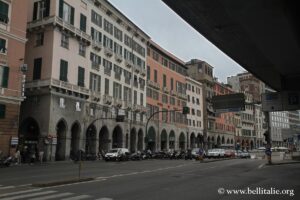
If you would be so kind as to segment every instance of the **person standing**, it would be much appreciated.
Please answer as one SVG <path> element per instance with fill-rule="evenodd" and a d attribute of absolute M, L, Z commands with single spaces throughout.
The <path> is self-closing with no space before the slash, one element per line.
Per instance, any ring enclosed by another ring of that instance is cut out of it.
<path fill-rule="evenodd" d="M 17 164 L 21 164 L 21 154 L 19 149 L 17 147 L 14 157 L 15 155 L 15 158 L 17 162 Z"/>
<path fill-rule="evenodd" d="M 41 149 L 40 148 L 39 155 L 39 161 L 41 165 L 43 163 L 44 151 Z"/>

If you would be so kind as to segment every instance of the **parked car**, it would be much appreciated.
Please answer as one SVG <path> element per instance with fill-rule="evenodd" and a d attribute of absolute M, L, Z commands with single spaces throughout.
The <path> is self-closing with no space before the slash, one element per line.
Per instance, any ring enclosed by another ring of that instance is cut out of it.
<path fill-rule="evenodd" d="M 129 154 L 130 156 L 129 150 L 125 148 L 114 148 L 116 149 L 112 149 L 107 153 L 105 155 L 105 161 L 115 160 L 116 161 L 121 161 L 128 160 L 129 158 Z"/>
<path fill-rule="evenodd" d="M 234 158 L 235 156 L 235 150 L 231 149 L 226 149 L 225 152 L 224 156 L 227 158 Z"/>
<path fill-rule="evenodd" d="M 199 157 L 199 152 L 200 148 L 193 148 L 191 152 L 193 160 L 194 159 L 198 159 Z M 203 151 L 203 157 L 206 157 L 207 155 L 204 149 Z"/>
<path fill-rule="evenodd" d="M 244 150 L 245 151 L 237 150 L 235 154 L 237 158 L 250 158 L 250 153 L 249 152 Z"/>
<path fill-rule="evenodd" d="M 207 155 L 208 158 L 217 158 L 224 157 L 225 155 L 225 150 L 223 149 L 209 149 Z"/>
<path fill-rule="evenodd" d="M 136 152 L 131 154 L 129 157 L 130 160 L 142 160 L 143 158 L 142 153 L 139 151 Z"/>

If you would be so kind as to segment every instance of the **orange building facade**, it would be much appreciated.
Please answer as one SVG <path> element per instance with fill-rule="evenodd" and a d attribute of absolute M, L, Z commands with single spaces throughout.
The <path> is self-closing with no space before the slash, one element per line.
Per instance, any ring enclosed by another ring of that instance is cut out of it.
<path fill-rule="evenodd" d="M 16 0 L 12 1 L 4 0 L 0 0 L 0 78 L 0 151 L 5 155 L 13 154 L 18 143 L 18 131 L 19 121 L 20 105 L 23 99 L 22 94 L 22 82 L 24 78 L 22 70 L 26 70 L 26 65 L 24 65 L 24 60 L 26 37 L 27 13 L 27 0 Z"/>
<path fill-rule="evenodd" d="M 235 123 L 235 113 L 230 112 L 228 113 L 217 113 L 216 115 L 215 128 L 215 134 L 216 140 L 212 140 L 215 142 L 213 144 L 212 142 L 210 147 L 216 146 L 218 147 L 223 146 L 234 147 Z M 224 95 L 233 93 L 232 89 L 228 86 L 224 84 L 217 81 L 215 81 L 214 87 L 214 91 L 215 95 Z"/>
<path fill-rule="evenodd" d="M 187 101 L 186 88 L 186 70 L 185 63 L 168 52 L 156 44 L 151 40 L 148 45 L 147 54 L 147 102 L 148 116 L 149 116 L 156 112 L 161 111 L 160 113 L 154 114 L 150 121 L 148 128 L 146 139 L 149 149 L 153 150 L 186 149 L 188 144 L 187 121 L 186 116 L 182 114 L 182 107 L 186 105 Z"/>

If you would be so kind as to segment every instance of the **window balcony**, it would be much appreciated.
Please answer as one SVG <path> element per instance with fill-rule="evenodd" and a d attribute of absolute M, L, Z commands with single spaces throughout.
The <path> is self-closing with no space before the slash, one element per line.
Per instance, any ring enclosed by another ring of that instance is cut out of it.
<path fill-rule="evenodd" d="M 155 82 L 151 80 L 148 80 L 147 82 L 149 86 L 155 89 L 159 90 L 160 88 L 160 84 Z"/>
<path fill-rule="evenodd" d="M 172 96 L 177 96 L 178 95 L 177 91 L 173 90 L 170 91 L 170 92 Z"/>
<path fill-rule="evenodd" d="M 27 90 L 28 89 L 39 89 L 43 87 L 56 88 L 62 89 L 68 91 L 72 93 L 73 92 L 88 96 L 90 95 L 90 92 L 88 88 L 82 87 L 66 82 L 55 79 L 51 78 L 53 79 L 39 80 L 38 80 L 30 82 L 26 82 L 25 86 Z"/>
<path fill-rule="evenodd" d="M 70 32 L 74 37 L 78 38 L 78 40 L 84 40 L 85 43 L 87 43 L 87 45 L 91 44 L 91 36 L 86 33 L 78 28 L 69 23 L 64 21 L 64 20 L 57 16 L 50 16 L 40 20 L 32 21 L 27 24 L 27 29 L 30 31 L 39 28 L 43 28 L 48 25 L 51 25 L 59 27 L 62 30 Z"/>
<path fill-rule="evenodd" d="M 109 95 L 105 94 L 104 96 L 103 94 L 103 103 L 106 104 L 111 105 L 112 103 L 113 97 Z"/>
<path fill-rule="evenodd" d="M 95 62 L 92 62 L 92 69 L 97 70 L 95 71 L 100 71 L 100 64 Z"/>
<path fill-rule="evenodd" d="M 90 100 L 94 102 L 100 102 L 101 98 L 101 94 L 99 92 L 91 91 Z"/>
<path fill-rule="evenodd" d="M 109 67 L 104 67 L 104 73 L 109 76 L 111 76 L 111 68 Z"/>
<path fill-rule="evenodd" d="M 140 69 L 141 69 L 138 65 L 134 65 L 134 70 L 136 73 L 140 73 Z"/>
<path fill-rule="evenodd" d="M 130 110 L 132 109 L 132 102 L 128 101 L 124 101 L 124 105 L 125 109 Z"/>
<path fill-rule="evenodd" d="M 7 58 L 7 54 L 5 53 L 0 52 L 0 64 L 7 65 L 8 59 Z"/>
<path fill-rule="evenodd" d="M 123 104 L 123 101 L 120 99 L 115 98 L 114 101 L 114 106 L 118 107 L 116 108 L 121 108 Z"/>
<path fill-rule="evenodd" d="M 140 73 L 142 76 L 146 76 L 147 72 L 146 69 L 141 68 L 140 71 Z"/>
<path fill-rule="evenodd" d="M 104 47 L 104 54 L 109 57 L 111 57 L 113 54 L 113 50 L 107 47 Z"/>
<path fill-rule="evenodd" d="M 141 106 L 136 104 L 134 104 L 132 110 L 135 112 L 140 112 L 141 110 Z"/>
<path fill-rule="evenodd" d="M 167 94 L 169 94 L 169 89 L 167 87 L 163 87 L 163 92 Z"/>
<path fill-rule="evenodd" d="M 121 63 L 123 59 L 122 56 L 122 55 L 115 53 L 114 56 L 115 60 L 120 63 Z"/>
<path fill-rule="evenodd" d="M 98 41 L 92 40 L 92 48 L 96 50 L 97 51 L 101 51 L 102 47 L 103 49 L 102 43 Z"/>
<path fill-rule="evenodd" d="M 133 65 L 132 61 L 126 59 L 125 61 L 125 65 L 128 69 L 129 68 L 133 67 Z"/>

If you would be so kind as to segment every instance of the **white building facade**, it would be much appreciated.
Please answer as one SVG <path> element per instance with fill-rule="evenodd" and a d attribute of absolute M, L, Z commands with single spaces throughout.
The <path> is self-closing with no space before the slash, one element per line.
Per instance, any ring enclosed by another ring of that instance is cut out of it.
<path fill-rule="evenodd" d="M 187 105 L 190 109 L 190 114 L 187 115 L 188 131 L 190 135 L 190 148 L 200 147 L 204 143 L 203 126 L 203 108 L 204 110 L 203 103 L 203 88 L 201 83 L 189 77 L 186 77 L 186 81 L 187 87 L 186 86 L 187 100 Z"/>

